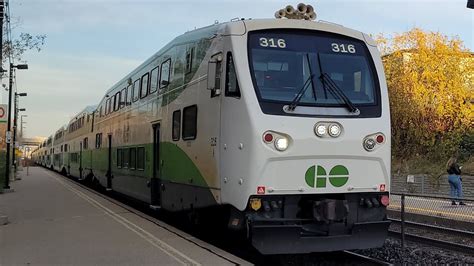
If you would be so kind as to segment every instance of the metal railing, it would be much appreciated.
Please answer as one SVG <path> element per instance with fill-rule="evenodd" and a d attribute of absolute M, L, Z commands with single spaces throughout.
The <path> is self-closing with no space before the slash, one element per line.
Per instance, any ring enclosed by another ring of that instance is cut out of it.
<path fill-rule="evenodd" d="M 473 239 L 474 235 L 474 199 L 470 198 L 455 199 L 456 206 L 452 203 L 453 199 L 446 197 L 421 195 L 417 194 L 392 193 L 390 197 L 390 204 L 388 210 L 389 218 L 396 226 L 396 230 L 391 229 L 389 233 L 401 238 L 401 246 L 403 251 L 405 246 L 405 239 L 420 242 L 445 248 L 465 252 L 474 252 L 474 247 L 469 244 L 461 244 L 451 241 L 440 239 L 440 236 L 448 236 L 443 238 L 449 239 L 456 235 L 460 239 Z M 414 234 L 407 232 L 407 228 L 411 229 L 415 228 L 419 229 L 418 233 Z M 460 200 L 465 205 L 459 205 Z"/>

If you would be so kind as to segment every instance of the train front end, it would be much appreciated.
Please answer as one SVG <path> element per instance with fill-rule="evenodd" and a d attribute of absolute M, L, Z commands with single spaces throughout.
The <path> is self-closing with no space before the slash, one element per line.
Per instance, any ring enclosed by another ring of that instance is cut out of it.
<path fill-rule="evenodd" d="M 384 244 L 389 224 L 385 213 L 389 201 L 390 179 L 390 118 L 387 88 L 380 55 L 373 40 L 365 34 L 336 25 L 304 21 L 280 20 L 262 20 L 258 21 L 245 21 L 246 35 L 232 37 L 235 67 L 242 95 L 239 100 L 225 100 L 222 107 L 222 140 L 224 148 L 221 154 L 222 202 L 234 206 L 229 223 L 230 227 L 246 229 L 254 247 L 264 254 L 306 253 L 378 247 Z"/>

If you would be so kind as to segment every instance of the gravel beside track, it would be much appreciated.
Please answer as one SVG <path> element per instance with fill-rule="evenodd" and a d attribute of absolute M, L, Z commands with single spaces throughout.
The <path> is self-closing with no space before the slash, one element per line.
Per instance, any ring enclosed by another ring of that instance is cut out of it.
<path fill-rule="evenodd" d="M 461 253 L 448 251 L 430 246 L 421 245 L 418 243 L 407 242 L 405 246 L 405 251 L 402 253 L 400 240 L 396 239 L 388 238 L 385 243 L 384 246 L 380 248 L 356 251 L 358 253 L 392 263 L 398 265 L 402 264 L 407 265 L 440 265 L 440 264 L 444 265 L 448 264 L 455 265 L 474 265 L 474 255 L 468 255 Z"/>

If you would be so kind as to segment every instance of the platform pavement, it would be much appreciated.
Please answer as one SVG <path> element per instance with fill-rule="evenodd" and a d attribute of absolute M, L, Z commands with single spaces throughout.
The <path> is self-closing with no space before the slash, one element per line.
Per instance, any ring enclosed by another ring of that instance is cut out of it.
<path fill-rule="evenodd" d="M 7 215 L 10 223 L 0 227 L 0 265 L 145 265 L 222 265 L 249 264 L 249 263 L 163 223 L 159 226 L 103 198 L 52 172 L 36 167 L 31 167 L 29 176 L 23 176 L 21 181 L 13 182 L 15 193 L 0 194 L 0 212 Z"/>

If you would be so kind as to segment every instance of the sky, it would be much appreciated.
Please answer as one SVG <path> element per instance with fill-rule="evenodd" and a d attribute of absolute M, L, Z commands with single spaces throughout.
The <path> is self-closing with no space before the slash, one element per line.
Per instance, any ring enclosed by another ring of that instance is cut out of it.
<path fill-rule="evenodd" d="M 206 0 L 200 1 L 186 0 L 10 0 L 10 5 L 12 21 L 18 22 L 13 29 L 13 36 L 18 36 L 22 31 L 35 35 L 47 35 L 46 42 L 41 52 L 29 51 L 23 57 L 29 66 L 29 70 L 17 70 L 16 79 L 17 92 L 26 92 L 29 96 L 20 98 L 20 107 L 27 109 L 24 135 L 28 137 L 39 136 L 48 136 L 70 120 L 69 119 L 88 105 L 97 104 L 108 89 L 175 37 L 187 31 L 212 24 L 216 21 L 225 22 L 235 18 L 273 18 L 275 12 L 289 4 L 296 6 L 300 1 L 260 0 L 256 1 L 240 0 Z M 466 8 L 467 0 L 344 0 L 335 0 L 301 1 L 313 5 L 317 14 L 317 20 L 329 21 L 370 34 L 383 33 L 388 36 L 407 31 L 415 27 L 431 31 L 438 31 L 448 36 L 458 36 L 469 50 L 474 51 L 474 10 Z M 0 103 L 7 103 L 8 93 L 0 87 L 1 93 Z M 8 79 L 3 78 L 2 84 L 8 84 Z"/>

